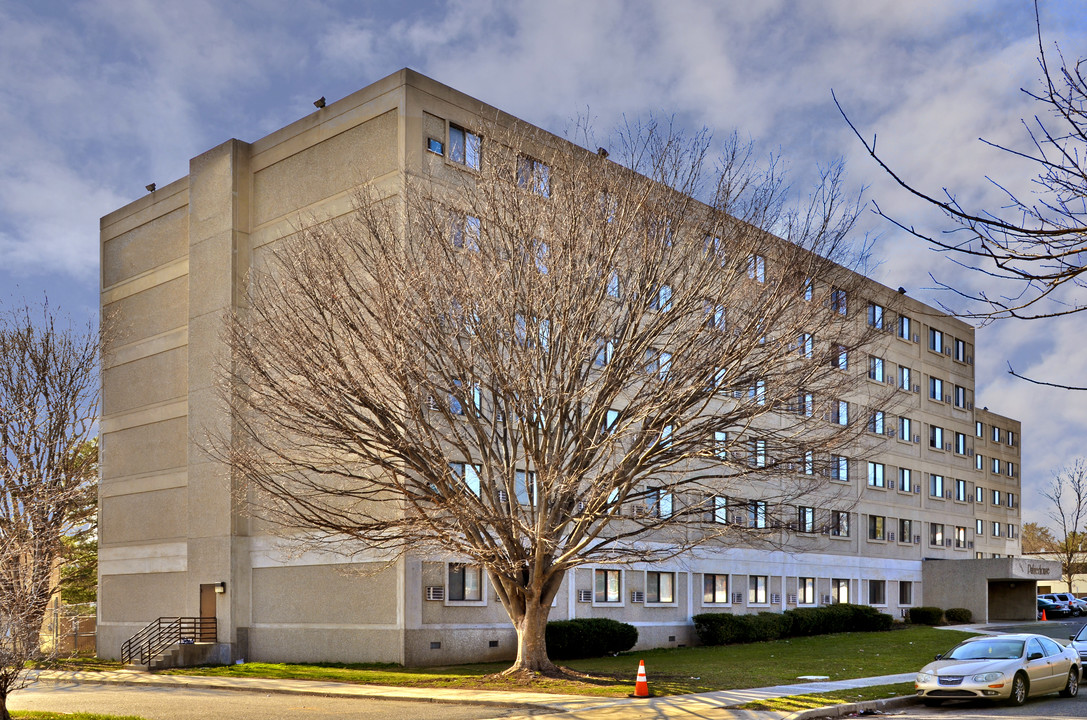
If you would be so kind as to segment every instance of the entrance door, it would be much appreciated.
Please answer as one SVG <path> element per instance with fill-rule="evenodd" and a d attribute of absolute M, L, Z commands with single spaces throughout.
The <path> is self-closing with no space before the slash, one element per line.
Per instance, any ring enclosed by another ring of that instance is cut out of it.
<path fill-rule="evenodd" d="M 214 620 L 216 617 L 216 596 L 214 584 L 200 584 L 200 618 Z M 201 624 L 200 642 L 216 642 L 216 632 L 214 623 Z"/>

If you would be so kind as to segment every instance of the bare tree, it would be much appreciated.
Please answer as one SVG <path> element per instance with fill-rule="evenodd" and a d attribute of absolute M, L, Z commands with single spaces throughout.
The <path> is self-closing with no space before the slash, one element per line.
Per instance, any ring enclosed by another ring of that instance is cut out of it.
<path fill-rule="evenodd" d="M 212 441 L 213 451 L 249 482 L 260 513 L 317 542 L 344 541 L 342 549 L 435 554 L 483 569 L 518 633 L 518 656 L 510 671 L 556 672 L 546 653 L 544 630 L 552 602 L 568 570 L 589 563 L 627 563 L 672 557 L 705 542 L 787 541 L 799 506 L 818 508 L 820 526 L 838 523 L 846 501 L 831 490 L 826 476 L 844 468 L 843 446 L 863 454 L 855 439 L 888 401 L 884 390 L 871 393 L 858 351 L 878 335 L 880 322 L 865 322 L 864 278 L 839 264 L 850 262 L 849 233 L 857 207 L 840 195 L 840 168 L 832 169 L 800 212 L 784 211 L 782 178 L 771 168 L 760 169 L 734 140 L 712 172 L 705 135 L 686 140 L 655 126 L 627 129 L 617 141 L 621 164 L 531 128 L 489 126 L 477 173 L 407 178 L 398 187 L 364 187 L 352 217 L 316 224 L 279 243 L 249 277 L 249 300 L 228 327 L 233 353 L 223 368 L 225 396 L 232 409 L 232 437 Z"/>
<path fill-rule="evenodd" d="M 1084 74 L 1086 57 L 1068 63 L 1057 46 L 1047 56 L 1042 37 L 1038 5 L 1035 1 L 1040 79 L 1038 89 L 1021 91 L 1041 105 L 1039 114 L 1022 121 L 1029 137 L 1030 149 L 1021 150 L 981 140 L 989 146 L 1035 163 L 1039 171 L 1033 183 L 1034 198 L 1025 198 L 992 179 L 988 179 L 1005 197 L 999 208 L 966 210 L 946 187 L 940 196 L 920 190 L 891 169 L 877 153 L 875 137 L 869 142 L 849 119 L 835 97 L 843 117 L 877 163 L 904 189 L 944 212 L 956 227 L 941 234 L 926 232 L 887 215 L 874 202 L 875 212 L 895 225 L 947 255 L 958 265 L 980 273 L 988 279 L 987 287 L 1001 290 L 972 292 L 936 281 L 940 286 L 971 302 L 976 309 L 956 312 L 959 316 L 989 321 L 1007 318 L 1030 319 L 1052 318 L 1077 313 L 1087 308 L 1083 301 L 1085 267 L 1081 255 L 1087 248 L 1087 78 Z M 1069 389 L 1087 389 L 1025 378 L 1009 368 L 1011 374 L 1032 382 Z"/>
<path fill-rule="evenodd" d="M 0 315 L 0 720 L 7 718 L 6 696 L 25 682 L 24 663 L 39 652 L 39 636 L 46 607 L 54 589 L 54 573 L 65 552 L 64 538 L 82 522 L 75 510 L 87 506 L 87 498 L 96 491 L 95 457 L 82 450 L 96 431 L 98 392 L 98 333 L 92 328 L 80 329 L 59 324 L 47 304 L 39 310 L 26 306 Z"/>
<path fill-rule="evenodd" d="M 1023 524 L 1021 532 L 1022 549 L 1024 553 L 1032 553 L 1053 552 L 1059 544 L 1049 528 L 1033 522 L 1028 522 Z"/>
<path fill-rule="evenodd" d="M 1075 576 L 1080 573 L 1087 562 L 1087 460 L 1078 457 L 1072 464 L 1056 472 L 1047 490 L 1041 494 L 1051 503 L 1049 517 L 1053 521 L 1057 539 L 1054 550 L 1062 568 L 1062 573 L 1071 593 Z"/>

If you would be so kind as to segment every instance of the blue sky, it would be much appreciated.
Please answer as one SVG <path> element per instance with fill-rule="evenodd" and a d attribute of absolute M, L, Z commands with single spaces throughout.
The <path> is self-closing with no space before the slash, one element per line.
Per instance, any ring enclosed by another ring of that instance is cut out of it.
<path fill-rule="evenodd" d="M 444 2 L 338 2 L 334 0 L 185 0 L 0 0 L 0 302 L 48 298 L 76 317 L 96 313 L 98 290 L 98 218 L 144 194 L 147 182 L 163 185 L 187 174 L 190 158 L 232 137 L 250 142 L 313 111 L 314 98 L 334 101 L 406 65 L 560 135 L 577 115 L 588 113 L 603 135 L 620 119 L 668 116 L 694 131 L 706 126 L 722 136 L 734 130 L 785 161 L 798 194 L 815 179 L 817 166 L 845 158 L 851 186 L 894 216 L 936 232 L 947 223 L 894 187 L 864 152 L 832 105 L 832 88 L 867 136 L 878 133 L 880 151 L 910 182 L 933 193 L 951 187 L 967 207 L 994 207 L 1001 201 L 985 176 L 1028 191 L 1034 169 L 977 141 L 978 136 L 1022 149 L 1028 139 L 1019 120 L 1039 110 L 1018 89 L 1033 86 L 1039 76 L 1033 7 L 1027 0 L 980 2 L 927 1 L 635 0 L 467 0 Z M 1007 376 L 1007 365 L 1042 378 L 1087 383 L 1087 354 L 1081 352 L 1084 317 L 1049 323 L 1000 323 L 978 330 L 976 359 L 978 403 L 1023 420 L 1024 517 L 1041 520 L 1047 508 L 1037 491 L 1055 469 L 1079 454 L 1087 436 L 1085 397 L 1037 388 Z M 873 277 L 930 303 L 955 303 L 929 279 L 975 287 L 980 280 L 866 212 L 857 235 L 874 237 Z M 1087 14 L 1080 3 L 1042 1 L 1041 12 L 1046 45 L 1058 42 L 1071 59 L 1087 48 Z"/>

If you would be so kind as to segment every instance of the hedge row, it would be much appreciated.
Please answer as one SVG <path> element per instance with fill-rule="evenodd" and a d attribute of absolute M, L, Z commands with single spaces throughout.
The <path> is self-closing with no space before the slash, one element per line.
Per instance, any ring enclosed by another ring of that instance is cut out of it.
<path fill-rule="evenodd" d="M 894 622 L 891 616 L 869 606 L 846 604 L 837 604 L 828 606 L 812 608 L 799 608 L 779 613 L 766 612 L 748 615 L 717 613 L 703 613 L 692 617 L 700 642 L 704 645 L 718 645 L 755 642 L 788 637 L 817 635 L 844 632 L 868 632 L 889 630 Z"/>
<path fill-rule="evenodd" d="M 638 630 L 632 625 L 605 618 L 582 618 L 570 620 L 548 622 L 545 631 L 545 637 L 548 655 L 554 659 L 569 659 L 595 657 L 623 652 L 632 648 L 636 644 L 638 637 Z"/>
<path fill-rule="evenodd" d="M 909 609 L 907 616 L 908 622 L 915 624 L 930 625 L 934 626 L 944 624 L 945 618 L 948 624 L 962 624 L 972 622 L 972 612 L 967 608 L 950 608 L 945 611 L 938 607 L 930 606 L 922 606 Z"/>

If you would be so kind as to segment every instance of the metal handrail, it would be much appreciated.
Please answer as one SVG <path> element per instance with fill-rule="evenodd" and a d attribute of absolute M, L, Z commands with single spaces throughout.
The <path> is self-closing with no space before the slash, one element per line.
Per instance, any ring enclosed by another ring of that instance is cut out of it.
<path fill-rule="evenodd" d="M 184 617 L 160 617 L 150 623 L 122 644 L 121 659 L 124 664 L 140 664 L 149 666 L 153 660 L 169 647 L 187 640 L 191 642 L 215 642 L 217 638 L 216 618 Z"/>

